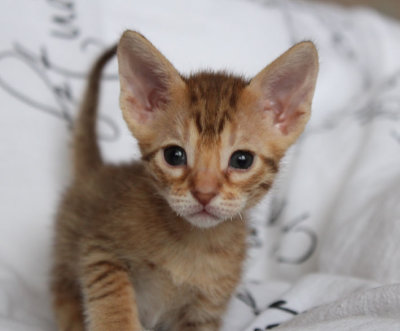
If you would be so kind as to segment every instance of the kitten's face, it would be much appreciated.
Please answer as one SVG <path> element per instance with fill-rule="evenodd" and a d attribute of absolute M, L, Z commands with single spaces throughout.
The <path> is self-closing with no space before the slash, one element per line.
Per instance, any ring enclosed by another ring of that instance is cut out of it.
<path fill-rule="evenodd" d="M 143 36 L 133 31 L 126 31 L 121 38 L 118 48 L 118 57 L 121 88 L 120 102 L 124 117 L 134 136 L 138 139 L 144 160 L 160 194 L 166 199 L 173 210 L 195 226 L 207 228 L 236 217 L 245 209 L 253 205 L 267 192 L 278 169 L 278 164 L 285 151 L 300 135 L 310 115 L 310 110 L 318 69 L 318 57 L 314 45 L 309 42 L 300 43 L 289 50 L 265 68 L 249 82 L 239 77 L 215 73 L 202 73 L 185 78 L 180 75 L 166 58 Z"/>
<path fill-rule="evenodd" d="M 240 78 L 218 74 L 200 74 L 185 79 L 186 88 L 182 96 L 178 98 L 179 102 L 171 104 L 165 115 L 160 117 L 149 146 L 145 147 L 144 160 L 148 161 L 149 170 L 156 180 L 160 192 L 168 202 L 173 210 L 192 224 L 199 227 L 212 227 L 223 221 L 238 217 L 243 210 L 255 204 L 268 190 L 276 173 L 281 153 L 279 145 L 273 139 L 273 133 L 265 131 L 265 119 L 262 112 L 257 112 L 254 108 L 258 106 L 257 99 L 246 89 L 247 83 Z"/>

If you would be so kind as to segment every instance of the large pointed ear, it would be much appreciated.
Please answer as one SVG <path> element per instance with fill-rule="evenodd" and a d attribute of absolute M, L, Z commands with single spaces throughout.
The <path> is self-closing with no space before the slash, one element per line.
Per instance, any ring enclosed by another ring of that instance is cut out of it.
<path fill-rule="evenodd" d="M 294 46 L 269 65 L 251 80 L 249 87 L 260 99 L 259 105 L 269 118 L 271 118 L 274 129 L 286 140 L 291 143 L 298 137 L 303 130 L 309 118 L 311 109 L 311 105 L 318 73 L 318 56 L 316 48 L 312 42 L 303 42 Z"/>
<path fill-rule="evenodd" d="M 157 113 L 165 110 L 171 100 L 176 89 L 183 88 L 184 84 L 179 74 L 173 66 L 145 37 L 138 33 L 133 31 L 125 31 L 121 38 L 117 49 L 120 83 L 121 88 L 120 103 L 124 117 L 129 127 L 134 135 L 140 135 L 140 131 L 146 130 L 152 123 L 157 116 Z"/>

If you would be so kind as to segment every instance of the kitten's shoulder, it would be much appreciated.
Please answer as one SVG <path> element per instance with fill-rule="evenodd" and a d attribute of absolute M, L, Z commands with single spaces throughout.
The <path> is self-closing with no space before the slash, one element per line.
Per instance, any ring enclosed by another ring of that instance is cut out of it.
<path fill-rule="evenodd" d="M 135 161 L 135 162 L 118 165 L 109 164 L 105 165 L 100 169 L 85 177 L 81 177 L 70 185 L 65 192 L 61 202 L 58 220 L 63 221 L 76 217 L 82 225 L 90 220 L 91 223 L 96 223 L 96 220 L 102 219 L 107 214 L 117 213 L 119 209 L 123 209 L 128 205 L 139 205 L 152 196 L 152 187 L 150 179 L 146 172 L 142 162 Z"/>

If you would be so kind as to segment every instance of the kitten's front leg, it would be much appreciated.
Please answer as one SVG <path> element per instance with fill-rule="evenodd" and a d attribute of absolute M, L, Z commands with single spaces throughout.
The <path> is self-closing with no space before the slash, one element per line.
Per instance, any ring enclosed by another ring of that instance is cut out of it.
<path fill-rule="evenodd" d="M 108 331 L 112 330 L 127 331 L 142 331 L 143 329 L 140 323 L 138 312 L 135 300 L 135 294 L 126 267 L 114 258 L 104 251 L 96 249 L 89 249 L 82 262 L 82 288 L 84 296 L 84 309 L 89 331 Z"/>

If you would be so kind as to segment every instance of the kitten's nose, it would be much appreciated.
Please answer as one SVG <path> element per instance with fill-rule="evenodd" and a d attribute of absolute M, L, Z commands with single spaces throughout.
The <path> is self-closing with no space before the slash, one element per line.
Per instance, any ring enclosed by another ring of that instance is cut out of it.
<path fill-rule="evenodd" d="M 204 193 L 197 191 L 192 191 L 193 196 L 204 206 L 205 206 L 218 194 L 215 192 Z"/>
<path fill-rule="evenodd" d="M 196 172 L 193 178 L 192 189 L 192 194 L 204 207 L 219 193 L 220 181 L 216 172 L 209 169 L 201 169 Z"/>

